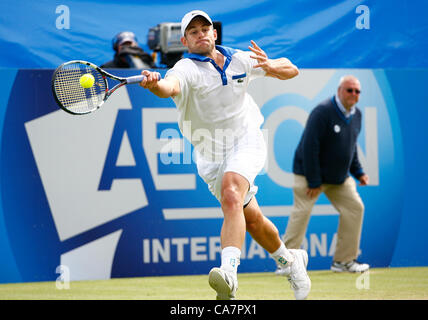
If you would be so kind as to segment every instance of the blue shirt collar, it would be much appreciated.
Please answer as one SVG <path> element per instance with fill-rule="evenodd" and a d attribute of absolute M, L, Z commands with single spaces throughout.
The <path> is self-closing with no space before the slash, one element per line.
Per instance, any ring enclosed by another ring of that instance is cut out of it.
<path fill-rule="evenodd" d="M 218 45 L 215 45 L 216 49 L 226 57 L 226 59 L 231 59 L 233 54 L 235 54 L 237 50 L 231 48 Z M 183 56 L 183 58 L 187 58 L 195 60 L 204 62 L 208 62 L 212 60 L 212 59 L 202 55 L 194 53 L 184 53 Z"/>
<path fill-rule="evenodd" d="M 232 59 L 233 54 L 234 54 L 238 51 L 236 50 L 231 48 L 218 45 L 216 45 L 216 49 L 222 54 L 226 57 L 225 63 L 224 64 L 223 69 L 218 66 L 214 60 L 208 57 L 199 54 L 191 53 L 185 53 L 182 58 L 187 58 L 198 61 L 205 62 L 210 62 L 216 69 L 219 73 L 221 77 L 223 86 L 224 85 L 228 85 L 227 84 L 226 70 L 230 63 Z"/>
<path fill-rule="evenodd" d="M 349 112 L 345 108 L 337 95 L 335 95 L 335 100 L 338 107 L 345 117 L 348 118 L 355 114 L 356 110 L 356 104 L 352 106 Z"/>

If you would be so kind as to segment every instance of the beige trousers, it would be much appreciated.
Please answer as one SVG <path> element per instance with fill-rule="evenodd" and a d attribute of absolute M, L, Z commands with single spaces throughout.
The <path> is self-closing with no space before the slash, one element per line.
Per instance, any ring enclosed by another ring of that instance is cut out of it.
<path fill-rule="evenodd" d="M 356 182 L 352 177 L 348 177 L 343 184 L 339 185 L 327 184 L 322 184 L 321 189 L 339 213 L 339 223 L 337 233 L 337 243 L 334 257 L 334 261 L 343 262 L 347 262 L 356 259 L 358 255 L 362 225 L 364 210 L 364 205 L 356 189 Z M 294 205 L 289 219 L 284 237 L 284 242 L 287 248 L 300 248 L 305 235 L 311 212 L 317 198 L 311 199 L 305 194 L 308 187 L 307 182 L 305 177 L 301 175 L 294 175 L 294 184 L 293 188 L 294 200 Z"/>

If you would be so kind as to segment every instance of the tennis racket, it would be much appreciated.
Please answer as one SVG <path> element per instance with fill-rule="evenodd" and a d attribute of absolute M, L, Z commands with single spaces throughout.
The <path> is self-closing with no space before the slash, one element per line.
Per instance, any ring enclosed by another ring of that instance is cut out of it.
<path fill-rule="evenodd" d="M 145 77 L 144 75 L 138 75 L 124 78 L 112 75 L 94 64 L 86 61 L 74 60 L 62 64 L 54 71 L 52 79 L 52 89 L 54 97 L 60 108 L 69 113 L 76 115 L 88 114 L 99 109 L 115 90 L 127 84 L 137 84 L 142 81 Z M 87 88 L 82 86 L 80 82 L 81 77 L 88 74 L 93 76 L 94 84 Z M 107 77 L 120 82 L 109 90 Z"/>

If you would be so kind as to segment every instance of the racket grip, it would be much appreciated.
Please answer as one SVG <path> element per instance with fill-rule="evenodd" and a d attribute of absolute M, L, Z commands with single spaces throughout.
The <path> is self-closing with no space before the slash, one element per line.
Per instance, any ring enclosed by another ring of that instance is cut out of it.
<path fill-rule="evenodd" d="M 132 84 L 139 83 L 145 79 L 147 77 L 143 75 L 136 75 L 138 76 L 134 76 L 128 77 L 126 79 L 126 83 L 128 84 Z M 159 81 L 161 78 L 159 74 L 158 79 Z"/>
<path fill-rule="evenodd" d="M 126 83 L 128 84 L 132 84 L 139 83 L 145 79 L 147 77 L 143 75 L 136 75 L 138 76 L 134 76 L 128 77 L 126 79 Z"/>

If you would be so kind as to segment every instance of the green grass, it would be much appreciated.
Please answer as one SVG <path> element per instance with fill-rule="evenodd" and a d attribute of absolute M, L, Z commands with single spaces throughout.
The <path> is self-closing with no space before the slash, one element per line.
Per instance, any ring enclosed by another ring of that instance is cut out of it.
<path fill-rule="evenodd" d="M 207 275 L 194 276 L 152 277 L 70 282 L 70 289 L 58 290 L 54 282 L 47 282 L 8 284 L 0 284 L 0 300 L 16 299 L 33 300 L 43 299 L 48 301 L 57 299 L 64 300 L 72 299 L 87 300 L 135 299 L 146 300 L 209 300 L 215 298 L 215 292 L 208 286 Z M 354 274 L 346 273 L 340 274 L 329 271 L 310 271 L 309 275 L 312 281 L 312 289 L 308 299 L 317 300 L 331 299 L 338 300 L 378 300 L 382 299 L 395 300 L 415 300 L 428 299 L 428 267 L 420 267 L 416 268 L 375 268 L 361 278 L 361 274 Z M 294 300 L 293 292 L 285 278 L 276 276 L 272 273 L 239 273 L 238 278 L 239 282 L 238 299 L 253 300 Z M 356 286 L 357 281 L 360 285 L 360 289 Z"/>

